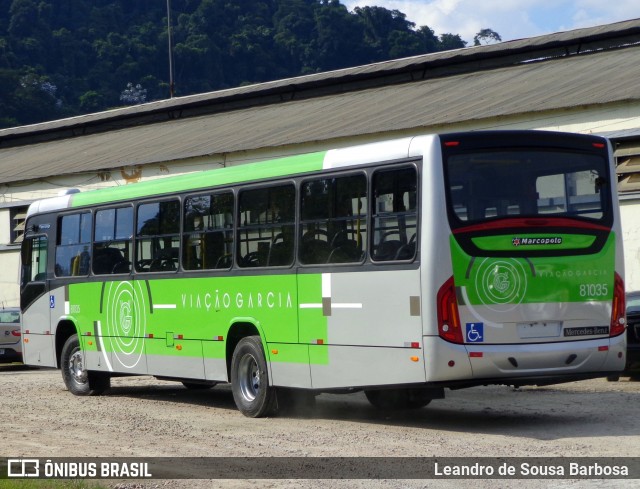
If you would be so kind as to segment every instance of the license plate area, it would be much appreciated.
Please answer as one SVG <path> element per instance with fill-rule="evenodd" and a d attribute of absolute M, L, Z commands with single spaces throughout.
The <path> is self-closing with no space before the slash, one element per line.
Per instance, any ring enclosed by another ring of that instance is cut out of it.
<path fill-rule="evenodd" d="M 0 349 L 0 355 L 4 355 L 5 353 L 5 349 L 1 348 Z"/>
<path fill-rule="evenodd" d="M 562 323 L 557 321 L 550 321 L 546 322 L 528 322 L 518 323 L 517 325 L 519 337 L 522 339 L 559 337 L 562 329 Z"/>

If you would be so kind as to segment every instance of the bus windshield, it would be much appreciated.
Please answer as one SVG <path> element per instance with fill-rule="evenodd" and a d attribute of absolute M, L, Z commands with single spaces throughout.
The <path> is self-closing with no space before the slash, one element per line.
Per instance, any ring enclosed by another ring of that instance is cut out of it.
<path fill-rule="evenodd" d="M 607 182 L 608 177 L 607 162 L 601 155 L 565 151 L 508 149 L 504 150 L 487 150 L 451 154 L 445 162 L 448 179 L 448 197 L 453 228 L 497 218 L 540 217 L 561 217 L 584 218 L 601 222 L 609 220 L 610 209 Z"/>

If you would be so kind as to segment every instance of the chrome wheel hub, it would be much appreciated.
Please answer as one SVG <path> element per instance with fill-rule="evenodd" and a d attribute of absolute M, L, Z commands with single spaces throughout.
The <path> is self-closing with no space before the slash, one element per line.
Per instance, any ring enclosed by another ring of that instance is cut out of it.
<path fill-rule="evenodd" d="M 241 360 L 239 366 L 239 377 L 238 379 L 241 393 L 247 401 L 254 401 L 259 391 L 261 382 L 260 373 L 257 362 L 252 355 L 246 354 Z"/>

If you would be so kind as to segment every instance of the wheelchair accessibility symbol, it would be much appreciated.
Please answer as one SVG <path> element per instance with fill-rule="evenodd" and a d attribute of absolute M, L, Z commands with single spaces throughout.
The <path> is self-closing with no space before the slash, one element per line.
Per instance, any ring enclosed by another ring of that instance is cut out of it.
<path fill-rule="evenodd" d="M 476 343 L 483 342 L 484 340 L 483 327 L 483 323 L 466 323 L 466 336 L 467 342 L 472 343 Z"/>

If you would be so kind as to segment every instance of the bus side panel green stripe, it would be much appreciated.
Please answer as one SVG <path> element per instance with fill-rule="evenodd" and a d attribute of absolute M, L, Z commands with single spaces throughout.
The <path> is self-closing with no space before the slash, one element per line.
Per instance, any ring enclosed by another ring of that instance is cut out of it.
<path fill-rule="evenodd" d="M 164 178 L 139 183 L 75 194 L 71 196 L 71 207 L 78 207 L 120 201 L 126 201 L 132 199 L 208 188 L 244 182 L 292 175 L 321 170 L 326 152 L 313 153 L 276 159 L 257 163 L 252 163 Z"/>
<path fill-rule="evenodd" d="M 281 352 L 277 356 L 271 355 L 271 361 L 309 364 L 308 344 L 315 339 L 327 339 L 327 318 L 323 316 L 321 308 L 304 309 L 300 319 L 297 284 L 298 276 L 294 273 L 278 275 L 232 276 L 223 275 L 197 278 L 155 279 L 151 276 L 140 276 L 138 280 L 109 281 L 105 283 L 95 282 L 71 284 L 69 288 L 69 308 L 81 334 L 99 335 L 94 329 L 95 322 L 100 320 L 102 341 L 105 350 L 127 359 L 147 353 L 169 357 L 194 357 L 225 358 L 229 329 L 237 322 L 247 322 L 259 325 L 265 341 Z M 301 295 L 305 302 L 321 303 L 321 274 L 306 274 L 301 276 Z M 324 354 L 316 354 L 313 361 L 326 364 L 329 358 L 323 349 Z M 182 351 L 175 348 L 174 335 L 181 335 Z"/>

